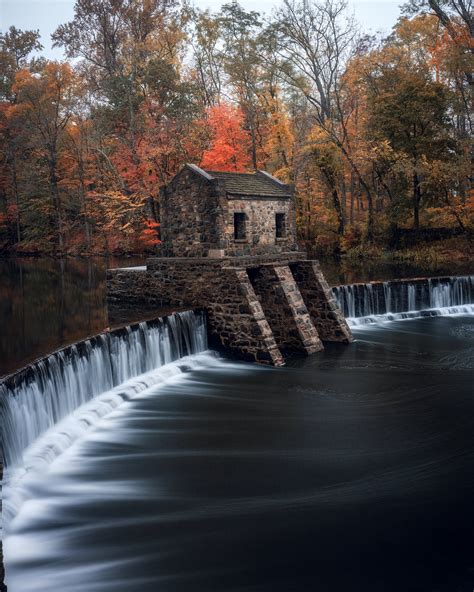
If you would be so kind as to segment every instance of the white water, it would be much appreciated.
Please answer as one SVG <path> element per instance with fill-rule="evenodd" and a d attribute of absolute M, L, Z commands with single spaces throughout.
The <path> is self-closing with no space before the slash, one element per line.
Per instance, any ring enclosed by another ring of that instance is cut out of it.
<path fill-rule="evenodd" d="M 161 367 L 188 354 L 192 354 L 205 350 L 207 346 L 204 316 L 193 312 L 181 312 L 155 322 L 144 322 L 117 332 L 105 334 L 59 351 L 36 363 L 25 372 L 0 385 L 4 464 L 6 468 L 22 462 L 23 451 L 43 433 L 85 403 L 102 393 L 107 392 L 133 378 Z"/>
<path fill-rule="evenodd" d="M 2 503 L 3 507 L 2 512 L 3 527 L 8 533 L 8 526 L 13 518 L 19 513 L 20 508 L 24 502 L 34 496 L 37 489 L 51 464 L 76 443 L 85 438 L 90 430 L 98 427 L 102 420 L 134 397 L 150 388 L 182 378 L 184 374 L 190 371 L 216 364 L 216 357 L 210 352 L 205 352 L 185 357 L 127 381 L 111 390 L 101 394 L 77 409 L 44 433 L 23 451 L 21 463 L 6 469 L 4 475 Z"/>
<path fill-rule="evenodd" d="M 339 286 L 333 289 L 334 295 L 350 326 L 361 326 L 390 321 L 436 316 L 474 314 L 474 276 L 450 277 L 449 278 L 393 282 L 358 284 Z"/>
<path fill-rule="evenodd" d="M 427 317 L 443 316 L 468 315 L 474 314 L 474 305 L 463 305 L 465 306 L 449 307 L 442 307 L 434 309 L 419 311 L 409 311 L 398 313 L 388 313 L 381 315 L 370 315 L 358 318 L 346 318 L 350 326 L 357 327 L 385 322 L 405 320 Z"/>
<path fill-rule="evenodd" d="M 130 399 L 152 386 L 178 378 L 185 372 L 215 363 L 215 358 L 210 352 L 202 353 L 208 347 L 204 314 L 183 311 L 156 322 L 142 323 L 115 333 L 105 334 L 55 353 L 33 365 L 26 375 L 20 375 L 0 385 L 2 406 L 4 470 L 2 511 L 3 526 L 7 526 L 25 500 L 30 497 L 33 484 L 52 462 L 109 414 Z"/>

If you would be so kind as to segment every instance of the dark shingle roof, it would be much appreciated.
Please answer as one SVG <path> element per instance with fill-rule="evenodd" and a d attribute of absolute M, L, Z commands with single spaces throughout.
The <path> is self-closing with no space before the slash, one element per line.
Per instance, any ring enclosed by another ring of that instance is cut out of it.
<path fill-rule="evenodd" d="M 220 183 L 223 183 L 227 193 L 234 195 L 272 197 L 291 197 L 291 191 L 289 186 L 282 184 L 261 172 L 249 173 L 239 173 L 215 171 L 210 171 L 206 170 L 206 174 L 218 179 Z"/>

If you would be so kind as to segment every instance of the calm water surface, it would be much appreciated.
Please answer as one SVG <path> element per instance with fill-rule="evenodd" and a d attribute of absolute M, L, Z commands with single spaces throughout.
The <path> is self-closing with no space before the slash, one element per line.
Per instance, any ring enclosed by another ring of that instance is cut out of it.
<path fill-rule="evenodd" d="M 357 342 L 349 347 L 335 346 L 280 370 L 227 362 L 209 356 L 209 365 L 164 385 L 150 388 L 102 420 L 96 429 L 52 464 L 48 472 L 31 485 L 31 496 L 12 523 L 4 544 L 9 592 L 238 592 L 472 592 L 474 586 L 474 394 L 473 389 L 474 317 L 448 317 L 397 322 L 356 331 Z"/>
<path fill-rule="evenodd" d="M 132 259 L 120 260 L 116 259 L 106 260 L 102 258 L 57 260 L 53 259 L 23 258 L 19 259 L 0 259 L 0 376 L 8 373 L 48 353 L 64 344 L 73 342 L 103 331 L 110 323 L 106 305 L 106 268 L 138 264 L 142 261 Z"/>
<path fill-rule="evenodd" d="M 109 315 L 106 305 L 106 268 L 139 265 L 144 261 L 140 259 L 111 259 L 95 258 L 87 259 L 73 258 L 62 260 L 30 258 L 14 259 L 0 259 L 0 376 L 9 373 L 65 344 L 79 340 L 100 332 L 109 326 L 118 325 L 155 315 L 156 311 L 136 310 L 118 316 L 116 311 Z M 399 277 L 416 277 L 427 273 L 415 268 L 387 265 L 368 265 L 347 271 L 334 262 L 322 263 L 328 281 L 333 285 Z M 454 274 L 453 270 L 439 269 L 436 274 Z M 460 270 L 460 274 L 470 270 Z"/>

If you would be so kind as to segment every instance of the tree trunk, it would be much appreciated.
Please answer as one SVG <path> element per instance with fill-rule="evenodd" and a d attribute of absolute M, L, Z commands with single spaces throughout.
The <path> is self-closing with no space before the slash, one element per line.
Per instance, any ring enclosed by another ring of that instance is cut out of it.
<path fill-rule="evenodd" d="M 420 226 L 419 223 L 419 208 L 421 196 L 421 193 L 419 179 L 416 169 L 413 175 L 413 201 L 414 223 L 414 228 L 418 230 Z"/>
<path fill-rule="evenodd" d="M 341 205 L 344 218 L 344 220 L 347 220 L 347 191 L 345 175 L 345 170 L 343 170 L 341 174 L 341 179 L 340 183 L 341 191 Z"/>
<path fill-rule="evenodd" d="M 359 184 L 364 190 L 366 194 L 368 210 L 367 225 L 367 239 L 372 242 L 373 236 L 373 224 L 374 220 L 373 215 L 373 199 L 371 190 L 369 186 L 365 181 L 356 163 L 349 152 L 341 141 L 337 140 L 334 142 L 340 149 L 358 180 Z"/>
<path fill-rule="evenodd" d="M 81 206 L 83 214 L 83 218 L 85 234 L 86 238 L 86 245 L 88 252 L 90 252 L 91 246 L 91 235 L 88 215 L 87 206 L 86 192 L 85 185 L 85 178 L 84 167 L 82 162 L 80 162 L 79 167 L 80 189 L 80 194 Z"/>
<path fill-rule="evenodd" d="M 355 172 L 351 171 L 351 175 L 350 196 L 350 225 L 352 226 L 354 223 L 354 211 L 355 189 L 355 184 L 354 173 Z"/>
<path fill-rule="evenodd" d="M 251 133 L 251 149 L 252 161 L 252 165 L 255 170 L 258 168 L 257 157 L 257 143 L 255 130 L 252 122 L 250 131 Z"/>
<path fill-rule="evenodd" d="M 58 237 L 58 246 L 60 253 L 63 253 L 64 246 L 63 227 L 63 222 L 61 202 L 58 184 L 56 161 L 54 154 L 51 154 L 49 162 L 49 179 L 52 197 L 53 207 L 55 212 Z"/>
<path fill-rule="evenodd" d="M 16 209 L 16 225 L 17 239 L 17 243 L 21 243 L 21 232 L 20 219 L 19 200 L 19 196 L 18 183 L 16 161 L 16 157 L 14 154 L 12 162 L 12 182 L 14 195 L 15 199 Z"/>
<path fill-rule="evenodd" d="M 338 235 L 341 236 L 344 234 L 345 227 L 345 223 L 344 216 L 342 209 L 341 202 L 337 186 L 337 181 L 333 173 L 325 167 L 321 167 L 321 170 L 329 189 L 330 189 L 333 203 L 333 206 L 337 216 L 338 224 Z"/>

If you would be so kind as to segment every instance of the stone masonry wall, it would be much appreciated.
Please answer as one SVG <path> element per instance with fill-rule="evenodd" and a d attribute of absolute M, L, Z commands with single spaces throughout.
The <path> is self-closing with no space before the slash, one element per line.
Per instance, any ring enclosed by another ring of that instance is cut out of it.
<path fill-rule="evenodd" d="M 261 302 L 263 310 L 279 347 L 283 351 L 297 351 L 307 354 L 311 354 L 324 349 L 292 274 L 288 266 L 265 265 L 249 271 L 249 276 L 252 284 Z"/>
<path fill-rule="evenodd" d="M 170 184 L 161 191 L 160 202 L 161 244 L 160 253 L 165 256 L 187 257 L 192 256 L 207 256 L 209 250 L 222 248 L 221 241 L 224 230 L 223 208 L 225 203 L 225 197 L 221 194 L 217 181 L 209 181 L 185 167 L 173 180 Z"/>
<path fill-rule="evenodd" d="M 228 195 L 219 179 L 206 178 L 189 168 L 184 168 L 169 184 L 161 190 L 160 201 L 161 244 L 159 248 L 160 257 L 207 257 L 210 251 L 224 252 L 226 256 L 243 255 L 277 254 L 286 251 L 297 251 L 295 211 L 293 200 L 289 198 L 279 198 L 251 196 L 241 197 Z M 234 240 L 234 213 L 246 213 L 246 236 L 244 240 Z M 276 228 L 275 217 L 277 213 L 285 215 L 284 236 L 276 239 Z"/>
<path fill-rule="evenodd" d="M 222 268 L 220 275 L 221 286 L 214 285 L 216 291 L 209 301 L 207 306 L 209 317 L 210 337 L 218 340 L 235 357 L 249 361 L 255 361 L 278 366 L 284 364 L 284 360 L 275 340 L 274 336 L 247 274 L 246 270 L 234 268 Z"/>
<path fill-rule="evenodd" d="M 349 343 L 353 341 L 352 333 L 343 315 L 338 306 L 333 293 L 326 281 L 318 263 L 314 261 L 307 260 L 298 262 L 290 265 L 291 271 L 297 283 L 312 320 L 316 327 L 321 341 Z"/>
<path fill-rule="evenodd" d="M 289 199 L 271 199 L 261 198 L 255 199 L 245 198 L 233 198 L 227 200 L 227 209 L 225 217 L 225 247 L 227 255 L 255 255 L 297 250 L 293 201 Z M 242 241 L 234 241 L 234 213 L 246 213 L 246 238 Z M 283 238 L 276 238 L 276 213 L 285 214 L 285 232 Z"/>
<path fill-rule="evenodd" d="M 350 342 L 352 335 L 317 264 L 310 261 L 291 261 L 287 253 L 281 262 L 262 264 L 259 259 L 241 259 L 242 265 L 238 265 L 239 259 L 187 258 L 150 258 L 148 270 L 108 270 L 108 304 L 121 306 L 192 307 L 204 308 L 208 311 L 210 337 L 218 341 L 236 357 L 279 365 L 283 360 L 279 347 L 311 353 L 322 349 L 320 340 Z"/>
<path fill-rule="evenodd" d="M 209 259 L 204 262 L 192 259 L 186 261 L 163 258 L 154 260 L 152 270 L 146 271 L 108 270 L 108 298 L 110 304 L 171 306 L 188 306 L 204 308 L 208 311 L 210 338 L 218 341 L 237 358 L 277 365 L 283 364 L 283 359 L 253 288 L 250 283 L 245 269 L 223 266 L 220 260 Z"/>

